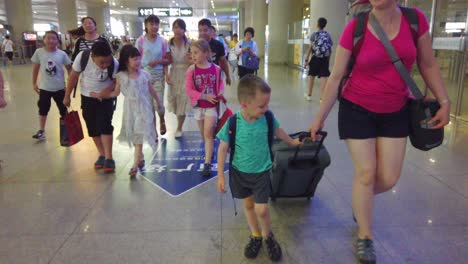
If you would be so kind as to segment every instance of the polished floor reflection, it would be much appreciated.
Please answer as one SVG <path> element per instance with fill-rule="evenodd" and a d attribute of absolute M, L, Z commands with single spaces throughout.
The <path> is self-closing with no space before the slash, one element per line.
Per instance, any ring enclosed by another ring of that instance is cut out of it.
<path fill-rule="evenodd" d="M 5 78 L 8 107 L 0 111 L 0 158 L 3 162 L 0 172 L 0 263 L 269 263 L 265 249 L 254 262 L 243 258 L 243 248 L 248 238 L 248 230 L 242 210 L 235 216 L 230 194 L 221 195 L 216 192 L 216 181 L 212 180 L 178 197 L 172 197 L 139 175 L 136 181 L 130 181 L 127 175 L 133 156 L 127 145 L 116 143 L 113 150 L 117 166 L 116 175 L 103 175 L 91 167 L 98 155 L 89 137 L 72 148 L 60 148 L 58 130 L 58 110 L 52 106 L 47 126 L 47 140 L 38 143 L 30 137 L 37 129 L 37 97 L 31 86 L 31 65 L 1 68 Z M 393 190 L 376 198 L 374 220 L 376 249 L 379 263 L 466 263 L 468 256 L 468 123 L 453 121 L 446 129 L 446 139 L 443 146 L 429 152 L 418 151 L 408 146 L 402 178 Z M 280 199 L 271 205 L 273 228 L 283 248 L 283 263 L 353 263 L 353 241 L 356 235 L 356 227 L 351 216 L 351 200 L 352 164 L 344 144 L 337 137 L 337 114 L 335 106 L 326 124 L 329 137 L 325 143 L 333 160 L 317 189 L 316 196 L 310 201 L 303 199 Z M 266 78 L 273 91 L 270 106 L 286 131 L 293 132 L 307 129 L 319 106 L 318 81 L 311 102 L 302 98 L 308 82 L 302 72 L 282 66 L 271 66 L 260 71 L 259 75 Z M 236 90 L 234 86 L 226 89 L 230 106 L 237 110 Z M 122 104 L 119 104 L 114 119 L 115 130 L 120 131 Z M 169 127 L 168 137 L 174 137 L 175 117 L 168 113 Z M 197 131 L 196 122 L 189 117 L 184 129 L 188 131 Z M 79 110 L 79 99 L 72 102 L 73 109 Z M 149 147 L 145 152 L 147 158 L 152 156 Z"/>

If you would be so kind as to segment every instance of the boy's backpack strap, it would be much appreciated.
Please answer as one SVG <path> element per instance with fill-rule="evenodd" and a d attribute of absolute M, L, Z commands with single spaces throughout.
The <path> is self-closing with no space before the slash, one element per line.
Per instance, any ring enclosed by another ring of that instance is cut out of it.
<path fill-rule="evenodd" d="M 237 118 L 238 114 L 237 113 L 228 118 L 228 124 L 229 142 L 230 156 L 230 160 L 229 162 L 231 167 L 234 156 L 235 150 L 235 143 L 237 124 Z"/>
<path fill-rule="evenodd" d="M 410 25 L 411 31 L 416 48 L 417 46 L 419 30 L 419 18 L 417 13 L 414 8 L 402 7 L 400 6 L 402 13 L 405 17 Z"/>
<path fill-rule="evenodd" d="M 81 71 L 82 73 L 85 69 L 88 63 L 91 51 L 90 49 L 85 49 L 87 50 L 82 51 L 80 62 L 80 65 Z M 77 87 L 75 85 L 73 92 L 73 98 L 77 97 L 76 96 Z"/>
<path fill-rule="evenodd" d="M 274 116 L 273 114 L 269 109 L 265 114 L 266 119 L 268 128 L 268 143 L 270 152 L 270 156 L 273 161 L 273 155 L 272 150 L 274 134 Z"/>
<path fill-rule="evenodd" d="M 81 72 L 83 72 L 85 69 L 89 61 L 91 50 L 87 49 L 89 50 L 84 50 L 81 58 L 80 63 Z M 108 74 L 110 79 L 113 79 L 113 75 L 115 68 L 115 64 L 114 59 L 112 59 L 113 60 L 112 62 L 107 69 L 108 70 Z"/>
<path fill-rule="evenodd" d="M 115 68 L 115 63 L 114 58 L 112 58 L 112 62 L 107 69 L 108 71 L 108 75 L 110 79 L 113 79 L 113 76 Z"/>
<path fill-rule="evenodd" d="M 91 51 L 92 50 L 87 49 L 82 52 L 81 60 L 80 61 L 80 65 L 81 71 L 82 73 L 85 69 L 88 63 Z"/>

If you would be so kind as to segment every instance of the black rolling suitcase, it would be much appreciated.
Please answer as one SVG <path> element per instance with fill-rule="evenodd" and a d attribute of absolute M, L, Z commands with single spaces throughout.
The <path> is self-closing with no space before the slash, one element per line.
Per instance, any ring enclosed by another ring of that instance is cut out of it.
<path fill-rule="evenodd" d="M 318 184 L 323 175 L 325 168 L 329 166 L 331 162 L 329 154 L 323 143 L 327 135 L 327 132 L 318 132 L 323 137 L 315 142 L 306 139 L 303 146 L 299 147 L 290 147 L 283 141 L 275 139 L 272 146 L 273 160 L 271 179 L 272 189 L 271 198 L 273 202 L 277 198 L 290 197 L 288 198 L 305 197 L 310 200 L 313 197 Z M 311 136 L 309 132 L 300 132 L 289 136 L 296 138 L 303 139 Z"/>

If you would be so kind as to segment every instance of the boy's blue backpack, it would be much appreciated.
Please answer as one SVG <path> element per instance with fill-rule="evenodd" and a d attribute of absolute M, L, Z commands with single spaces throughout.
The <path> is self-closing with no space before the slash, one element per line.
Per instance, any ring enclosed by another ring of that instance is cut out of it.
<path fill-rule="evenodd" d="M 331 38 L 328 32 L 324 31 L 317 31 L 319 32 L 315 32 L 311 38 L 312 48 L 313 46 L 313 56 L 320 58 L 322 58 L 329 57 L 331 53 L 331 49 L 332 43 Z"/>

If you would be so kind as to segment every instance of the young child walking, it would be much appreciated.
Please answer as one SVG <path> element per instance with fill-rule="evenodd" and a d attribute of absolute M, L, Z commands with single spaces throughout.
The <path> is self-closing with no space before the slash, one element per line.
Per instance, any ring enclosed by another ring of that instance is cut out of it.
<path fill-rule="evenodd" d="M 118 61 L 112 57 L 112 52 L 108 42 L 98 41 L 93 44 L 90 50 L 81 51 L 76 57 L 72 67 L 72 71 L 68 81 L 64 101 L 65 106 L 70 106 L 71 100 L 71 93 L 76 86 L 79 76 L 82 75 L 80 82 L 82 115 L 85 121 L 89 136 L 92 137 L 99 154 L 97 161 L 94 164 L 95 169 L 103 169 L 105 173 L 111 173 L 115 172 L 115 162 L 112 155 L 113 137 L 113 130 L 112 121 L 114 109 L 114 99 L 105 99 L 101 100 L 91 97 L 92 92 L 100 92 L 104 90 L 112 91 L 115 86 L 115 82 L 114 78 L 118 67 Z"/>
<path fill-rule="evenodd" d="M 32 137 L 39 140 L 45 139 L 45 129 L 47 116 L 51 106 L 51 99 L 54 100 L 62 117 L 67 113 L 67 109 L 63 103 L 65 92 L 64 66 L 66 67 L 68 74 L 70 74 L 71 68 L 71 60 L 65 52 L 57 48 L 59 37 L 56 31 L 47 31 L 44 36 L 44 47 L 36 50 L 31 59 L 33 66 L 33 70 L 32 81 L 33 89 L 39 96 L 38 106 L 39 108 L 39 129 Z M 38 77 L 40 73 L 40 82 L 38 85 Z"/>
<path fill-rule="evenodd" d="M 256 258 L 264 240 L 267 246 L 267 253 L 272 261 L 277 261 L 281 259 L 282 251 L 271 230 L 271 218 L 269 213 L 268 202 L 270 194 L 270 177 L 272 165 L 272 158 L 270 153 L 269 136 L 270 129 L 274 135 L 292 146 L 300 145 L 299 139 L 294 140 L 280 127 L 279 123 L 274 117 L 268 106 L 270 100 L 271 88 L 259 77 L 252 75 L 247 75 L 240 80 L 238 87 L 238 98 L 242 110 L 230 118 L 236 118 L 236 131 L 230 131 L 229 120 L 217 134 L 220 141 L 218 149 L 218 181 L 217 188 L 220 193 L 226 193 L 225 186 L 224 166 L 227 152 L 231 146 L 235 146 L 235 151 L 231 148 L 231 162 L 229 170 L 229 184 L 234 198 L 243 199 L 244 210 L 251 233 L 249 241 L 244 250 L 244 255 L 248 258 Z M 234 142 L 230 143 L 231 138 Z"/>
<path fill-rule="evenodd" d="M 99 93 L 93 92 L 91 96 L 99 99 L 115 97 L 122 93 L 125 97 L 123 107 L 123 114 L 121 131 L 118 137 L 119 141 L 127 142 L 131 146 L 133 143 L 135 149 L 134 154 L 134 162 L 129 172 L 130 177 L 133 178 L 137 175 L 138 169 L 143 170 L 145 163 L 143 153 L 143 142 L 147 142 L 154 148 L 156 144 L 157 137 L 155 125 L 155 116 L 152 101 L 152 97 L 157 103 L 157 107 L 161 107 L 161 102 L 157 95 L 156 91 L 151 84 L 151 79 L 149 74 L 145 71 L 141 70 L 141 55 L 137 48 L 130 45 L 125 45 L 120 52 L 118 72 L 116 76 L 117 81 L 114 91 L 105 90 Z"/>
<path fill-rule="evenodd" d="M 217 107 L 218 101 L 218 97 L 221 96 L 224 90 L 224 85 L 221 79 L 221 72 L 220 67 L 209 61 L 211 51 L 208 42 L 204 38 L 196 41 L 192 42 L 190 46 L 193 64 L 186 72 L 186 90 L 191 103 L 194 108 L 194 116 L 198 123 L 202 137 L 205 143 L 205 157 L 204 166 L 202 172 L 202 176 L 211 176 L 211 163 L 214 147 L 214 131 L 218 115 Z"/>

